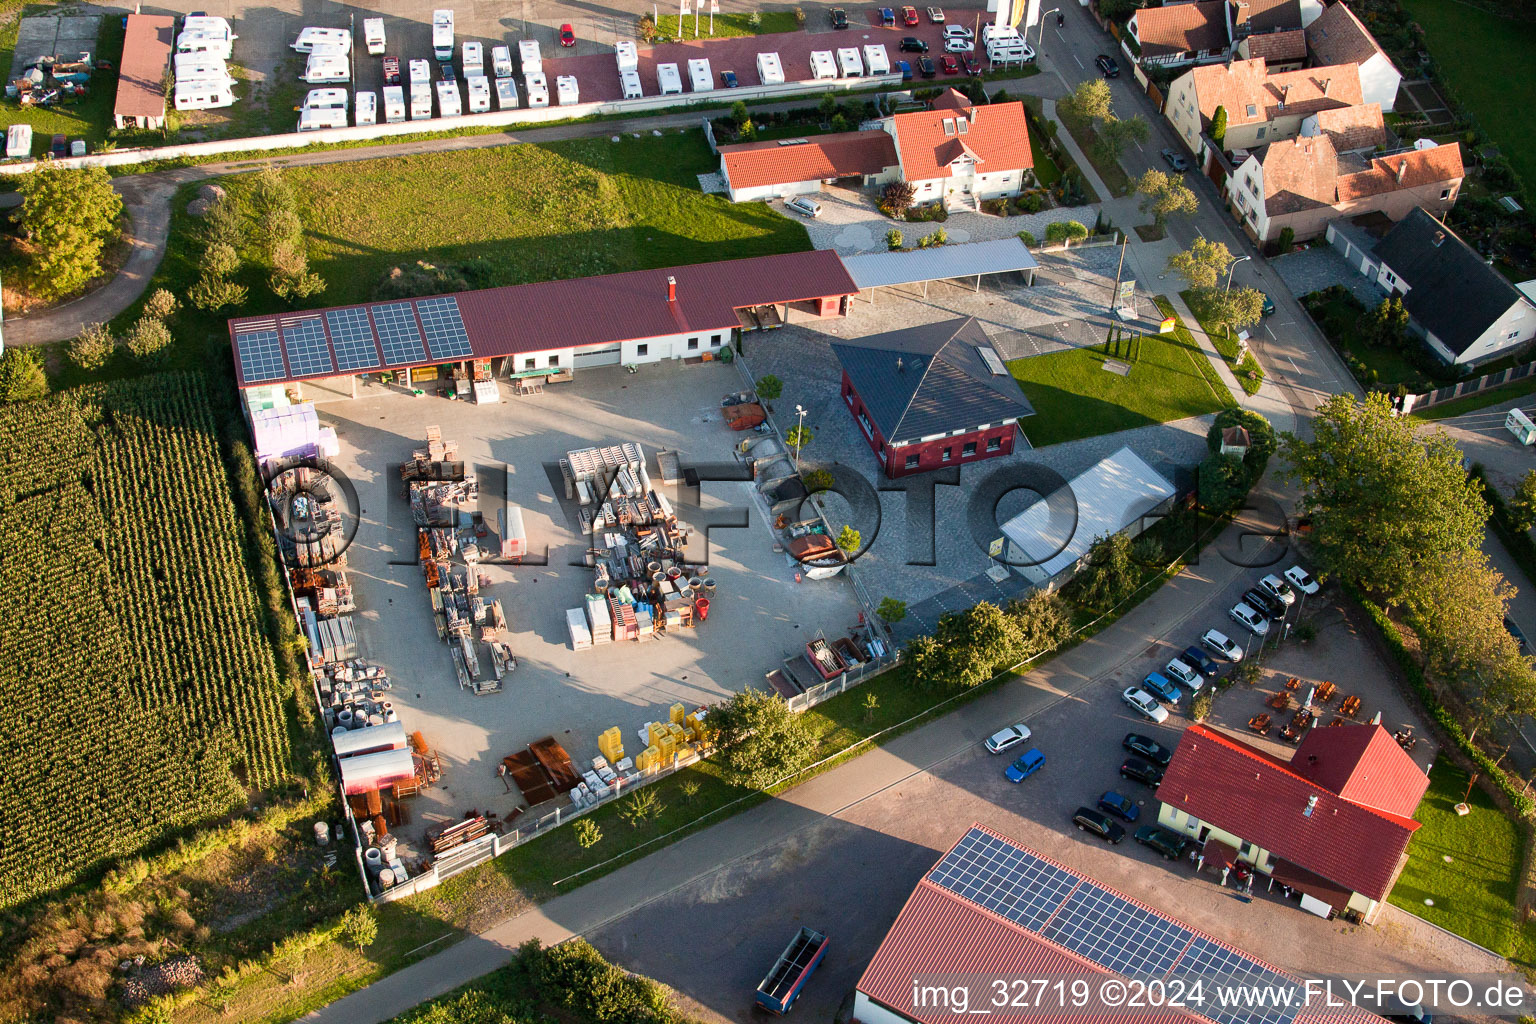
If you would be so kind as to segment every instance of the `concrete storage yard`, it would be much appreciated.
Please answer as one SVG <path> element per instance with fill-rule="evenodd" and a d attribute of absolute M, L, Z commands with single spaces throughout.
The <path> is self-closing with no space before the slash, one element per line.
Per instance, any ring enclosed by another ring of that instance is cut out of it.
<path fill-rule="evenodd" d="M 322 401 L 322 419 L 337 429 L 342 447 L 335 466 L 357 486 L 362 524 L 348 552 L 363 656 L 387 670 L 395 685 L 390 696 L 408 730 L 419 730 L 444 759 L 443 781 L 406 804 L 414 818 L 397 833 L 413 841 L 425 826 L 456 820 L 470 810 L 507 816 L 523 801 L 495 775 L 500 759 L 547 735 L 560 741 L 578 768 L 589 767 L 600 731 L 619 725 L 629 755 L 639 752 L 637 731 L 647 720 L 665 721 L 669 706 L 680 701 L 692 710 L 750 685 L 762 686 L 764 674 L 821 630 L 843 636 L 857 624 L 859 607 L 845 578 L 797 584 L 786 556 L 775 553 L 765 507 L 754 502 L 749 482 L 702 484 L 701 510 L 689 508 L 678 488 L 666 489 L 682 521 L 698 526 L 702 514 L 745 508 L 747 528 L 710 530 L 709 573 L 718 586 L 707 621 L 678 635 L 571 650 L 564 617 L 592 589 L 592 569 L 580 563 L 587 547 L 559 502 L 564 490 L 545 473 L 570 449 L 632 441 L 645 447 L 654 484 L 656 449 L 677 449 L 685 465 L 732 461 L 732 447 L 743 438 L 720 421 L 720 397 L 743 386 L 735 365 L 648 364 L 632 375 L 617 367 L 579 371 L 576 380 L 489 406 L 421 397 L 380 385 L 362 386 L 357 401 Z M 416 532 L 402 492 L 397 465 L 420 446 L 431 424 L 458 445 L 458 458 L 480 474 L 482 510 L 499 500 L 499 485 L 487 467 L 508 464 L 506 496 L 523 507 L 531 552 L 536 558 L 548 549 L 548 565 L 481 565 L 493 583 L 482 594 L 502 601 L 518 666 L 499 693 L 475 696 L 459 687 L 448 647 L 437 639 L 422 570 L 416 563 Z"/>

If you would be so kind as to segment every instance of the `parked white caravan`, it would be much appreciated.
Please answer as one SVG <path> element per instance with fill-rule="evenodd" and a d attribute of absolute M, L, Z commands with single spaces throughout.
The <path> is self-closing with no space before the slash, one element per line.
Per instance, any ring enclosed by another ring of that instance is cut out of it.
<path fill-rule="evenodd" d="M 838 63 L 843 77 L 862 77 L 864 69 L 858 49 L 854 47 L 838 48 L 837 53 Z"/>
<path fill-rule="evenodd" d="M 549 103 L 549 94 L 547 81 L 543 71 L 529 74 L 525 74 L 525 85 L 527 92 L 528 107 L 547 107 Z"/>
<path fill-rule="evenodd" d="M 627 70 L 620 73 L 622 95 L 623 99 L 636 99 L 644 97 L 640 76 L 637 70 Z"/>
<path fill-rule="evenodd" d="M 408 79 L 411 84 L 424 83 L 430 83 L 431 77 L 430 62 L 423 59 L 409 60 L 408 69 Z"/>
<path fill-rule="evenodd" d="M 688 61 L 688 67 L 692 92 L 705 92 L 714 90 L 714 83 L 711 68 L 708 59 L 697 58 Z"/>
<path fill-rule="evenodd" d="M 466 77 L 466 85 L 468 109 L 470 113 L 481 113 L 490 111 L 491 97 L 491 91 L 490 80 L 482 74 Z"/>
<path fill-rule="evenodd" d="M 615 43 L 615 49 L 617 68 L 621 74 L 626 71 L 638 71 L 638 53 L 636 43 L 631 40 L 620 40 Z"/>
<path fill-rule="evenodd" d="M 350 63 L 347 57 L 339 55 L 310 53 L 302 80 L 311 84 L 342 83 L 350 81 Z"/>
<path fill-rule="evenodd" d="M 30 158 L 32 145 L 32 129 L 30 125 L 24 124 L 14 124 L 7 129 L 5 154 L 7 159 L 14 160 Z"/>
<path fill-rule="evenodd" d="M 187 16 L 182 19 L 180 31 L 187 32 L 204 32 L 217 35 L 221 34 L 226 35 L 232 40 L 240 38 L 233 33 L 230 23 L 223 17 L 201 14 Z"/>
<path fill-rule="evenodd" d="M 674 63 L 660 63 L 656 67 L 660 95 L 682 94 L 682 84 L 678 65 Z"/>
<path fill-rule="evenodd" d="M 463 72 L 466 79 L 484 74 L 483 44 L 478 41 L 466 41 L 462 46 L 462 58 Z"/>
<path fill-rule="evenodd" d="M 352 40 L 350 30 L 336 28 L 305 27 L 301 31 L 291 47 L 301 53 L 309 53 L 317 51 L 344 54 L 350 52 Z"/>
<path fill-rule="evenodd" d="M 382 91 L 385 119 L 387 123 L 401 123 L 407 119 L 407 110 L 404 91 L 402 86 L 385 86 Z"/>
<path fill-rule="evenodd" d="M 452 60 L 454 45 L 454 15 L 452 10 L 440 9 L 433 12 L 432 21 L 432 38 L 435 58 L 441 62 Z"/>
<path fill-rule="evenodd" d="M 377 95 L 371 91 L 362 91 L 357 94 L 354 115 L 354 124 L 358 126 L 373 125 L 377 123 Z"/>
<path fill-rule="evenodd" d="M 776 85 L 785 83 L 784 74 L 780 58 L 777 52 L 770 52 L 757 54 L 757 69 L 761 85 Z"/>
<path fill-rule="evenodd" d="M 350 96 L 347 90 L 342 88 L 322 88 L 309 90 L 301 106 L 301 110 L 322 109 L 348 109 L 350 104 Z M 360 93 L 359 98 L 364 95 Z"/>
<path fill-rule="evenodd" d="M 502 45 L 492 47 L 492 63 L 493 73 L 496 78 L 510 78 L 514 72 L 509 47 Z"/>
<path fill-rule="evenodd" d="M 495 83 L 498 107 L 500 110 L 516 109 L 518 105 L 518 96 L 514 78 L 496 78 Z"/>
<path fill-rule="evenodd" d="M 367 52 L 371 55 L 383 55 L 386 47 L 386 38 L 383 18 L 369 18 L 364 20 L 364 33 Z"/>
<path fill-rule="evenodd" d="M 207 82 L 234 82 L 225 62 L 203 55 L 183 55 L 200 57 L 202 59 L 190 63 L 178 64 L 175 69 L 174 79 L 177 83 L 198 81 Z"/>
<path fill-rule="evenodd" d="M 235 100 L 232 90 L 233 79 L 228 82 L 198 82 L 176 83 L 173 95 L 173 104 L 176 110 L 214 109 L 231 106 Z"/>
<path fill-rule="evenodd" d="M 332 108 L 323 108 L 311 110 L 301 110 L 297 130 L 302 133 L 326 129 L 343 128 L 348 127 L 348 115 L 346 109 Z"/>
<path fill-rule="evenodd" d="M 456 82 L 438 81 L 436 85 L 438 103 L 439 117 L 456 117 L 462 114 L 462 103 Z"/>
<path fill-rule="evenodd" d="M 430 82 L 412 82 L 410 86 L 410 120 L 428 119 L 432 117 L 432 88 Z"/>
<path fill-rule="evenodd" d="M 542 64 L 540 47 L 538 41 L 526 39 L 519 41 L 519 59 L 522 72 L 524 76 L 542 73 Z"/>
<path fill-rule="evenodd" d="M 563 75 L 556 78 L 557 99 L 559 105 L 572 105 L 579 102 L 579 87 L 577 77 L 569 75 Z"/>
<path fill-rule="evenodd" d="M 865 63 L 871 76 L 884 75 L 889 74 L 891 70 L 889 60 L 883 44 L 864 45 L 863 50 Z"/>
<path fill-rule="evenodd" d="M 832 51 L 826 50 L 811 51 L 810 58 L 810 69 L 814 80 L 837 78 L 837 69 Z"/>
<path fill-rule="evenodd" d="M 232 56 L 232 36 L 227 33 L 207 33 L 199 31 L 181 32 L 177 37 L 176 48 L 177 52 L 206 54 L 228 61 Z"/>

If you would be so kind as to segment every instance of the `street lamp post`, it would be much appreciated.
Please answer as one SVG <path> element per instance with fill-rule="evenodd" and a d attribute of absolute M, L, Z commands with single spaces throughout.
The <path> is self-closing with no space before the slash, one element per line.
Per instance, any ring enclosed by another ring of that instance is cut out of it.
<path fill-rule="evenodd" d="M 1043 50 L 1043 33 L 1046 19 L 1049 15 L 1060 13 L 1060 8 L 1054 8 L 1041 14 L 1038 21 L 1039 29 L 1037 36 L 1037 50 Z"/>
<path fill-rule="evenodd" d="M 1226 284 L 1224 291 L 1229 293 L 1233 272 L 1237 264 L 1252 259 L 1250 255 L 1246 255 L 1235 258 L 1228 268 Z"/>
<path fill-rule="evenodd" d="M 801 405 L 797 404 L 796 409 L 798 418 L 796 434 L 795 457 L 797 469 L 800 457 L 803 437 L 803 421 L 807 411 Z"/>

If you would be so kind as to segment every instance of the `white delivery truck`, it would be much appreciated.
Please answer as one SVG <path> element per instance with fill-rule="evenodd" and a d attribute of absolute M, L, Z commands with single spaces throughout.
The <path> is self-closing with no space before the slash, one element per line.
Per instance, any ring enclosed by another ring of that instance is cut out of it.
<path fill-rule="evenodd" d="M 407 110 L 403 86 L 384 86 L 382 91 L 385 119 L 386 123 L 401 123 L 407 119 Z"/>
<path fill-rule="evenodd" d="M 302 133 L 327 129 L 344 128 L 348 126 L 348 115 L 346 109 L 332 108 L 322 108 L 311 110 L 302 110 L 298 121 L 297 130 Z"/>
<path fill-rule="evenodd" d="M 324 109 L 348 109 L 350 104 L 350 97 L 348 91 L 342 88 L 322 88 L 309 90 L 301 106 L 301 110 Z"/>
<path fill-rule="evenodd" d="M 302 80 L 311 84 L 342 83 L 350 81 L 350 63 L 347 57 L 334 54 L 311 53 L 308 58 L 305 71 Z"/>
<path fill-rule="evenodd" d="M 492 47 L 492 67 L 494 78 L 510 78 L 514 72 L 509 47 L 502 45 Z"/>
<path fill-rule="evenodd" d="M 813 79 L 831 79 L 837 77 L 837 69 L 832 50 L 817 50 L 810 53 L 810 68 Z"/>
<path fill-rule="evenodd" d="M 525 85 L 527 93 L 527 100 L 529 108 L 538 107 L 547 107 L 549 103 L 549 96 L 547 80 L 543 72 L 536 72 L 525 75 Z"/>
<path fill-rule="evenodd" d="M 778 52 L 770 52 L 757 54 L 757 69 L 761 85 L 773 85 L 784 84 L 784 73 Z"/>
<path fill-rule="evenodd" d="M 858 49 L 854 47 L 837 49 L 837 58 L 842 77 L 861 77 L 863 73 L 863 66 Z"/>
<path fill-rule="evenodd" d="M 890 63 L 884 45 L 880 44 L 873 44 L 863 46 L 864 60 L 870 76 L 885 75 L 890 73 Z"/>
<path fill-rule="evenodd" d="M 411 84 L 424 83 L 429 83 L 431 79 L 430 62 L 423 59 L 409 60 L 408 69 L 408 79 Z"/>
<path fill-rule="evenodd" d="M 225 82 L 214 82 L 203 81 L 176 83 L 173 94 L 173 104 L 176 110 L 189 110 L 222 108 L 231 106 L 235 100 L 232 90 L 233 78 Z"/>
<path fill-rule="evenodd" d="M 227 33 L 214 33 L 199 31 L 181 32 L 176 39 L 176 52 L 206 54 L 228 61 L 232 56 L 232 36 Z"/>
<path fill-rule="evenodd" d="M 365 44 L 369 55 L 383 55 L 385 51 L 386 39 L 383 18 L 365 18 L 364 23 Z"/>
<path fill-rule="evenodd" d="M 688 60 L 688 66 L 691 88 L 693 92 L 706 92 L 714 90 L 714 83 L 711 68 L 708 60 L 700 58 Z"/>
<path fill-rule="evenodd" d="M 32 145 L 32 129 L 30 125 L 24 124 L 16 124 L 9 127 L 6 134 L 6 158 L 10 160 L 21 160 L 30 158 Z"/>
<path fill-rule="evenodd" d="M 525 39 L 520 41 L 518 45 L 521 70 L 525 77 L 530 74 L 542 74 L 542 64 L 540 47 L 538 41 Z"/>
<path fill-rule="evenodd" d="M 354 115 L 354 124 L 358 126 L 372 125 L 377 123 L 377 95 L 371 91 L 362 91 L 357 94 Z"/>
<path fill-rule="evenodd" d="M 349 53 L 351 48 L 351 33 L 345 29 L 333 28 L 307 27 L 301 30 L 292 48 L 301 53 L 311 53 L 318 49 L 323 52 L 342 53 Z"/>
<path fill-rule="evenodd" d="M 661 95 L 682 94 L 682 84 L 678 65 L 674 63 L 661 63 L 656 66 L 659 90 Z"/>
<path fill-rule="evenodd" d="M 637 99 L 643 97 L 643 91 L 639 74 L 637 70 L 627 70 L 620 73 L 621 86 L 623 99 Z"/>
<path fill-rule="evenodd" d="M 417 82 L 413 81 L 410 86 L 410 120 L 428 119 L 432 117 L 432 88 L 429 82 Z"/>
<path fill-rule="evenodd" d="M 177 63 L 174 74 L 174 80 L 178 83 L 188 83 L 197 81 L 210 82 L 234 82 L 233 78 L 229 73 L 225 62 L 203 55 L 182 55 L 199 57 L 202 59 L 188 63 Z"/>
<path fill-rule="evenodd" d="M 466 77 L 466 85 L 468 109 L 470 113 L 482 113 L 490 110 L 491 96 L 490 80 L 482 74 Z"/>
<path fill-rule="evenodd" d="M 441 62 L 450 61 L 453 55 L 454 43 L 454 15 L 452 10 L 438 9 L 432 13 L 432 39 L 435 58 Z"/>
<path fill-rule="evenodd" d="M 466 79 L 475 76 L 483 76 L 484 70 L 483 45 L 478 41 L 466 41 L 462 46 L 462 56 L 463 72 Z"/>
<path fill-rule="evenodd" d="M 631 40 L 620 40 L 615 43 L 615 49 L 617 68 L 621 74 L 626 71 L 638 71 L 638 53 L 636 43 Z"/>
<path fill-rule="evenodd" d="M 514 78 L 496 78 L 495 83 L 498 107 L 502 110 L 516 109 L 518 105 L 518 96 Z"/>
<path fill-rule="evenodd" d="M 556 77 L 556 87 L 558 104 L 563 106 L 579 103 L 579 86 L 576 76 L 562 75 Z"/>
<path fill-rule="evenodd" d="M 436 84 L 439 117 L 456 117 L 462 115 L 462 103 L 456 82 L 439 80 Z"/>

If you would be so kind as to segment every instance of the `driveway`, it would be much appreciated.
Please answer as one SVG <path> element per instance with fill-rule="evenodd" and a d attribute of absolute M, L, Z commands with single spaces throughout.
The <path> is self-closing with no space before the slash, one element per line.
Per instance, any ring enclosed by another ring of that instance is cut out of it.
<path fill-rule="evenodd" d="M 1336 285 L 1342 285 L 1363 302 L 1372 306 L 1381 299 L 1379 292 L 1346 261 L 1341 253 L 1330 245 L 1319 245 L 1305 248 L 1271 259 L 1270 264 L 1294 295 L 1301 296 Z"/>

